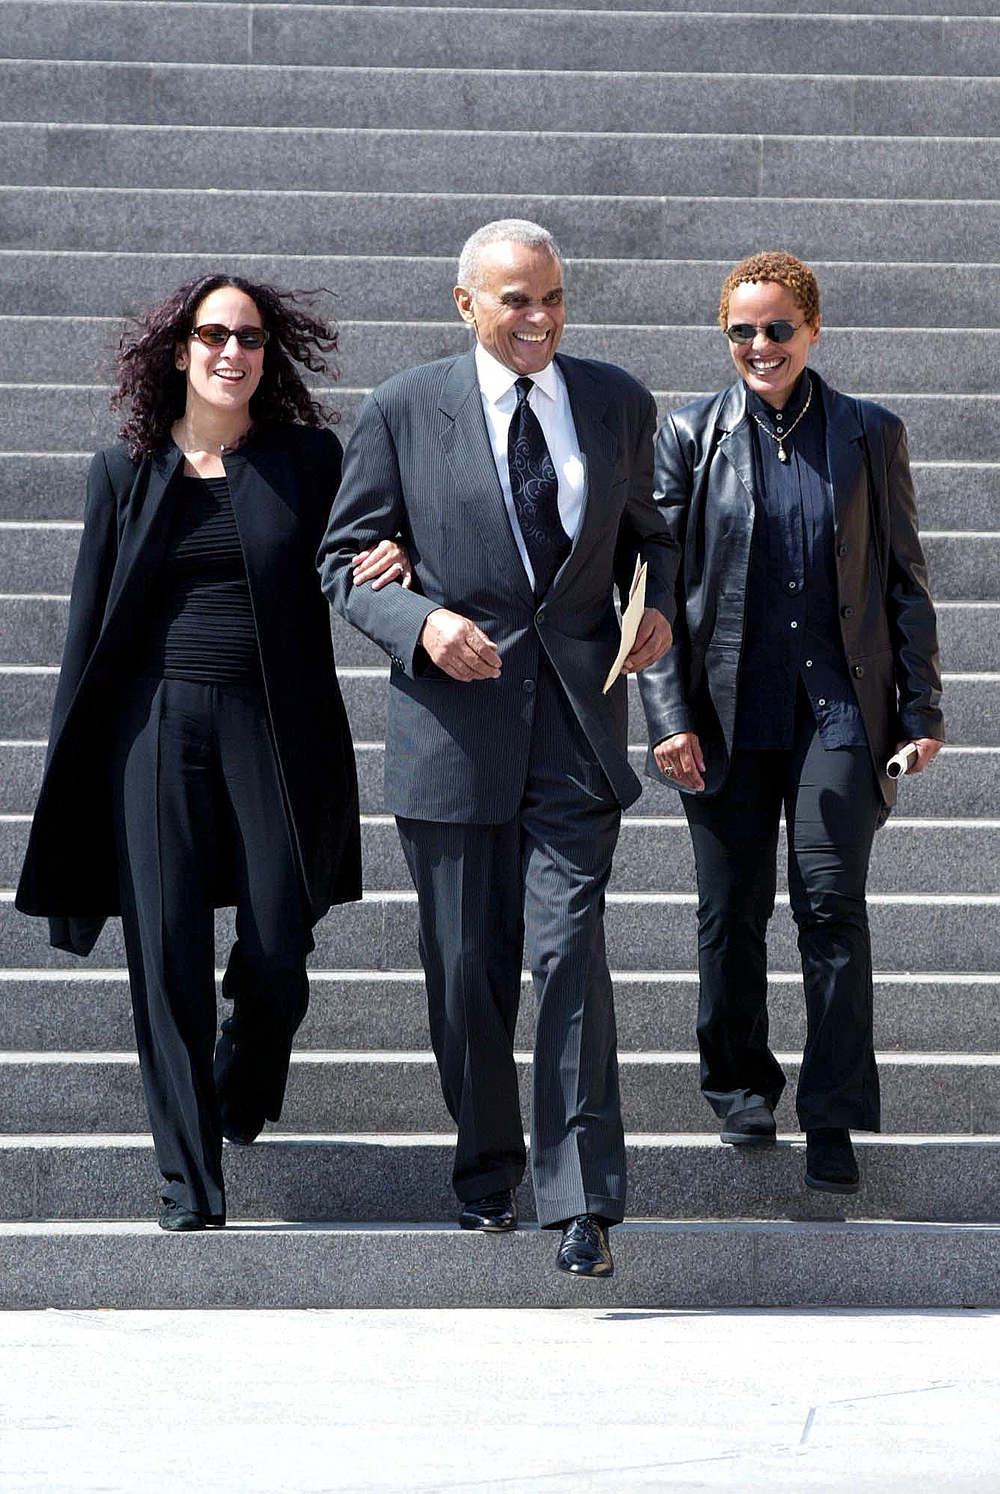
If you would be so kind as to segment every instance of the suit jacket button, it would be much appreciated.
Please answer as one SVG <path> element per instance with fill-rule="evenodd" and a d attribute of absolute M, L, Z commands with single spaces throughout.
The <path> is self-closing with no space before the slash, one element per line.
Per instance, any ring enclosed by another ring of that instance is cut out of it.
<path fill-rule="evenodd" d="M 853 614 L 853 607 L 848 605 L 841 608 L 841 616 L 846 619 L 850 618 Z"/>
<path fill-rule="evenodd" d="M 845 544 L 840 544 L 837 548 L 837 555 L 841 557 L 845 556 L 848 552 L 848 546 Z"/>
<path fill-rule="evenodd" d="M 525 693 L 530 694 L 534 693 L 536 688 L 535 680 L 530 679 L 525 679 L 523 682 L 523 689 Z"/>
<path fill-rule="evenodd" d="M 865 672 L 864 666 L 859 664 L 853 665 L 852 672 L 854 677 L 859 679 L 863 677 Z"/>

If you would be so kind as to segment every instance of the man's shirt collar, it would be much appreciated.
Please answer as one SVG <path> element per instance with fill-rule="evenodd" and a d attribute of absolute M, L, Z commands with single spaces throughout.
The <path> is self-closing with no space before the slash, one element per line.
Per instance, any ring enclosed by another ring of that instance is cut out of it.
<path fill-rule="evenodd" d="M 478 380 L 482 392 L 491 403 L 496 404 L 511 390 L 519 375 L 497 359 L 477 342 L 475 353 Z M 538 388 L 552 400 L 557 398 L 559 376 L 553 360 L 544 369 L 530 376 Z"/>

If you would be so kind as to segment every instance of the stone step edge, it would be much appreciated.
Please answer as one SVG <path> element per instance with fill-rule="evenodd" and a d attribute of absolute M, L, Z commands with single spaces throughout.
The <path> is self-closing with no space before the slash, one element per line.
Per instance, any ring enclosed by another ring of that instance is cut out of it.
<path fill-rule="evenodd" d="M 298 254 L 281 251 L 267 252 L 255 250 L 237 252 L 241 261 L 280 259 L 289 263 L 370 264 L 374 266 L 398 268 L 411 264 L 431 264 L 453 268 L 458 257 L 454 254 L 407 253 L 399 254 Z M 40 259 L 148 260 L 209 259 L 216 257 L 210 250 L 116 250 L 25 248 L 0 248 L 0 264 L 5 258 L 20 261 Z M 677 272 L 691 268 L 731 268 L 731 260 L 714 258 L 631 259 L 620 256 L 564 256 L 562 263 L 568 269 L 582 266 L 599 267 L 634 267 L 637 262 L 648 270 L 659 269 Z M 918 268 L 941 270 L 997 270 L 995 261 L 973 261 L 825 260 L 811 256 L 809 263 L 813 268 L 822 270 L 848 268 L 911 271 Z M 44 190 L 55 191 L 120 190 L 112 188 L 20 188 L 11 186 L 0 190 Z M 930 465 L 954 465 L 949 462 L 937 462 Z M 980 327 L 972 330 L 992 330 Z M 429 194 L 401 194 L 419 196 Z"/>
<path fill-rule="evenodd" d="M 39 67 L 180 70 L 200 69 L 207 74 L 228 70 L 241 75 L 314 72 L 312 73 L 411 75 L 422 77 L 440 71 L 472 77 L 495 77 L 498 69 L 446 64 L 440 67 L 381 64 L 339 64 L 248 61 L 244 63 L 202 63 L 195 60 L 49 57 L 27 56 L 0 56 L 0 66 L 28 63 Z M 740 81 L 766 80 L 771 86 L 777 81 L 839 84 L 896 82 L 905 84 L 990 81 L 989 75 L 950 73 L 906 74 L 879 74 L 828 72 L 740 72 Z M 537 79 L 539 72 L 549 77 L 579 80 L 582 74 L 587 80 L 649 78 L 670 82 L 676 80 L 718 82 L 718 72 L 627 69 L 519 68 L 503 68 L 503 78 Z M 856 20 L 858 16 L 848 11 L 805 12 L 796 17 L 814 20 L 847 15 Z M 317 0 L 267 0 L 267 6 L 300 4 L 312 8 Z M 529 8 L 564 16 L 564 7 L 549 7 L 539 0 Z M 482 10 L 480 6 L 443 7 L 436 4 L 426 9 Z M 943 13 L 918 17 L 928 21 L 952 19 Z M 243 0 L 246 9 L 259 8 L 260 0 Z M 669 5 L 661 7 L 670 15 L 691 15 L 690 11 L 671 11 Z M 993 18 L 971 15 L 958 18 L 979 21 Z M 214 4 L 237 4 L 240 0 L 214 0 Z M 900 19 L 902 14 L 889 14 L 882 19 Z M 369 4 L 366 8 L 371 11 L 385 7 Z M 727 12 L 709 12 L 713 19 Z M 784 21 L 797 18 L 783 14 Z M 757 11 L 754 18 L 766 13 Z"/>
<path fill-rule="evenodd" d="M 253 1143 L 254 1149 L 295 1149 L 305 1146 L 326 1149 L 369 1146 L 384 1149 L 437 1149 L 454 1147 L 456 1133 L 379 1133 L 375 1132 L 319 1133 L 266 1132 Z M 16 1133 L 0 1132 L 0 1152 L 50 1150 L 78 1150 L 153 1149 L 150 1133 Z M 866 1151 L 890 1147 L 910 1151 L 942 1146 L 963 1151 L 1000 1148 L 1000 1134 L 943 1133 L 911 1134 L 882 1133 L 877 1135 L 852 1133 L 854 1145 Z M 710 1132 L 625 1132 L 625 1146 L 635 1152 L 655 1150 L 720 1150 L 718 1130 Z M 802 1132 L 779 1132 L 779 1141 L 801 1152 L 806 1148 Z M 525 1143 L 530 1145 L 530 1134 L 525 1132 Z"/>
<path fill-rule="evenodd" d="M 890 820 L 893 836 L 902 831 L 950 830 L 993 831 L 1000 829 L 1000 818 L 965 816 L 930 816 L 908 815 L 901 809 L 897 809 Z M 688 824 L 684 815 L 665 815 L 654 813 L 624 812 L 621 822 L 623 830 L 686 829 Z M 360 825 L 373 829 L 388 828 L 396 825 L 393 814 L 361 812 Z M 0 811 L 0 825 L 26 825 L 31 823 L 33 816 L 31 811 Z M 784 828 L 785 820 L 782 814 L 779 824 Z"/>
<path fill-rule="evenodd" d="M 7 1308 L 304 1307 L 574 1307 L 717 1308 L 986 1307 L 1000 1305 L 1000 1275 L 994 1270 L 1000 1225 L 899 1222 L 674 1221 L 629 1219 L 611 1232 L 616 1274 L 606 1280 L 574 1278 L 553 1268 L 557 1236 L 529 1224 L 501 1237 L 459 1230 L 452 1224 L 379 1225 L 240 1220 L 221 1230 L 171 1237 L 151 1222 L 0 1223 L 0 1305 Z"/>
<path fill-rule="evenodd" d="M 902 400 L 932 401 L 939 404 L 968 402 L 995 403 L 1000 399 L 1000 393 L 945 393 L 919 391 L 851 390 L 852 397 L 890 404 Z M 0 391 L 45 391 L 49 393 L 62 393 L 73 391 L 100 394 L 108 393 L 113 387 L 109 384 L 61 382 L 37 382 L 0 381 Z M 311 392 L 319 398 L 339 396 L 364 396 L 371 392 L 371 386 L 337 385 L 310 385 Z M 649 390 L 657 400 L 681 400 L 688 402 L 718 393 L 717 388 L 693 391 L 656 389 Z M 56 526 L 71 526 L 79 521 L 68 520 L 36 521 L 24 521 L 33 525 L 50 523 Z M 93 455 L 92 450 L 71 455 Z M 42 455 L 38 452 L 29 452 L 24 455 Z M 6 519 L 7 524 L 17 523 Z"/>
<path fill-rule="evenodd" d="M 934 906 L 951 907 L 1000 907 L 1000 893 L 936 894 L 917 895 L 906 893 L 869 893 L 866 900 L 869 906 L 902 905 L 916 907 Z M 678 906 L 693 907 L 697 905 L 698 893 L 636 892 L 616 891 L 605 894 L 608 905 Z M 416 892 L 401 889 L 380 891 L 365 890 L 360 901 L 369 905 L 404 904 L 416 904 Z M 0 888 L 0 902 L 14 902 L 15 888 Z M 788 892 L 779 892 L 774 900 L 777 906 L 789 904 Z"/>
<path fill-rule="evenodd" d="M 340 1066 L 378 1064 L 390 1067 L 414 1066 L 433 1067 L 437 1061 L 429 1048 L 425 1050 L 365 1049 L 311 1049 L 292 1052 L 292 1067 Z M 82 1050 L 0 1050 L 0 1066 L 25 1067 L 36 1065 L 90 1067 L 105 1065 L 138 1066 L 138 1055 L 132 1050 Z M 875 1052 L 880 1068 L 986 1068 L 1000 1070 L 1000 1053 L 990 1051 L 976 1052 L 890 1050 Z M 619 1050 L 618 1059 L 622 1067 L 696 1067 L 701 1060 L 694 1050 Z M 802 1050 L 778 1050 L 773 1055 L 781 1065 L 796 1065 L 802 1060 Z M 534 1063 L 531 1051 L 517 1049 L 513 1055 L 516 1064 L 527 1067 Z"/>
<path fill-rule="evenodd" d="M 187 201 L 202 194 L 214 201 L 224 197 L 285 198 L 290 196 L 370 200 L 381 205 L 387 200 L 403 199 L 417 201 L 463 201 L 501 203 L 506 199 L 590 206 L 606 203 L 648 204 L 660 208 L 668 204 L 704 205 L 721 202 L 737 208 L 749 202 L 761 205 L 771 204 L 786 209 L 790 200 L 801 206 L 821 204 L 832 207 L 881 205 L 896 208 L 903 206 L 933 207 L 994 206 L 1000 203 L 1000 197 L 964 198 L 799 196 L 794 198 L 760 195 L 751 198 L 722 194 L 678 194 L 674 195 L 589 193 L 387 191 L 308 188 L 230 188 L 166 186 L 77 185 L 30 183 L 0 184 L 0 195 L 18 193 L 112 193 L 133 199 L 141 195 L 176 196 Z M 933 263 L 921 261 L 896 261 L 902 265 Z M 962 137 L 920 137 L 949 140 Z M 645 256 L 637 255 L 635 259 L 644 263 Z M 733 136 L 735 140 L 744 141 L 746 136 Z M 860 137 L 841 137 L 852 142 Z M 907 141 L 918 137 L 896 137 Z M 815 137 L 791 137 L 807 140 Z"/>
<path fill-rule="evenodd" d="M 749 140 L 765 146 L 771 141 L 786 144 L 849 144 L 860 147 L 875 143 L 914 147 L 945 143 L 992 145 L 997 137 L 989 134 L 960 136 L 879 134 L 848 134 L 829 132 L 807 134 L 772 131 L 646 131 L 478 128 L 454 126 L 403 127 L 304 125 L 234 125 L 113 121 L 29 121 L 1 118 L 0 126 L 27 132 L 66 133 L 72 131 L 123 135 L 127 133 L 171 133 L 190 136 L 270 136 L 307 135 L 327 137 L 454 137 L 487 136 L 491 139 L 537 141 L 540 136 L 587 141 L 627 142 L 678 141 L 745 143 Z M 929 74 L 925 75 L 901 75 L 911 82 L 934 80 L 957 75 Z M 988 81 L 990 75 L 959 75 L 969 81 Z M 573 75 L 580 80 L 590 80 L 591 73 L 585 69 Z M 18 59 L 40 62 L 58 59 Z M 158 64 L 147 59 L 145 65 L 154 67 Z M 142 60 L 132 65 L 142 67 Z M 785 75 L 774 74 L 775 80 Z"/>
<path fill-rule="evenodd" d="M 913 459 L 910 465 L 913 472 L 930 469 L 953 469 L 959 471 L 968 469 L 990 473 L 1000 470 L 1000 461 L 984 461 L 949 459 Z M 12 458 L 39 460 L 53 460 L 78 462 L 92 457 L 93 450 L 88 448 L 77 450 L 0 450 L 0 460 Z M 44 523 L 83 523 L 75 520 L 51 520 Z M 17 522 L 7 520 L 6 523 Z"/>
<path fill-rule="evenodd" d="M 7 981 L 97 982 L 115 979 L 127 984 L 128 972 L 123 967 L 39 968 L 9 968 L 0 968 L 0 984 Z M 956 985 L 1000 985 L 1000 972 L 894 971 L 874 971 L 874 984 L 910 986 L 945 983 Z M 373 982 L 423 982 L 423 973 L 420 969 L 370 970 L 360 967 L 343 969 L 309 969 L 310 980 L 338 983 L 352 983 L 360 979 Z M 621 985 L 645 983 L 651 981 L 673 981 L 696 984 L 699 980 L 698 971 L 689 970 L 612 971 L 612 980 Z M 772 984 L 793 984 L 802 980 L 801 972 L 769 970 L 768 982 Z M 522 970 L 522 984 L 531 983 L 530 971 Z M 221 966 L 214 971 L 217 982 L 224 978 Z"/>

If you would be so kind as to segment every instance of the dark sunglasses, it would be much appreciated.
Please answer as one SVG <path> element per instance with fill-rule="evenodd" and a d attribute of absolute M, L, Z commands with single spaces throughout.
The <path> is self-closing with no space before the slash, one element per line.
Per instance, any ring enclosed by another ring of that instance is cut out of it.
<path fill-rule="evenodd" d="M 793 324 L 785 320 L 775 320 L 759 327 L 745 323 L 733 324 L 725 329 L 726 335 L 732 343 L 745 344 L 752 342 L 758 330 L 763 332 L 768 340 L 780 344 L 788 342 L 804 323 Z"/>
<path fill-rule="evenodd" d="M 265 328 L 248 325 L 233 329 L 221 324 L 203 324 L 192 328 L 191 334 L 209 348 L 220 348 L 225 346 L 231 337 L 235 336 L 239 345 L 243 348 L 253 350 L 262 348 L 268 339 L 269 333 Z"/>

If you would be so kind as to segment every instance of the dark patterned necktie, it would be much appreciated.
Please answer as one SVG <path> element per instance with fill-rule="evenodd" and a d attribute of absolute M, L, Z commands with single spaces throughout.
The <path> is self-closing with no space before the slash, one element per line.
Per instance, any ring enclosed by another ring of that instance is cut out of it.
<path fill-rule="evenodd" d="M 546 592 L 571 547 L 571 542 L 561 523 L 558 508 L 558 479 L 538 420 L 528 403 L 528 395 L 533 385 L 533 379 L 522 377 L 516 380 L 518 401 L 510 423 L 508 438 L 509 474 L 513 504 L 535 578 L 535 593 L 539 598 Z"/>

